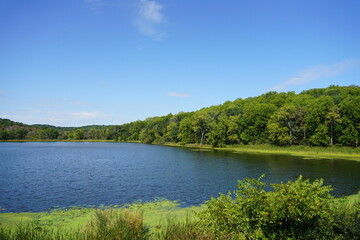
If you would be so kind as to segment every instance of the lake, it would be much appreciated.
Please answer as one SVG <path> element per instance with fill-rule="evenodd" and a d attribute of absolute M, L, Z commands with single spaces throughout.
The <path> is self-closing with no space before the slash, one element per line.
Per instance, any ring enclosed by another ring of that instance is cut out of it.
<path fill-rule="evenodd" d="M 334 186 L 333 196 L 342 196 L 357 193 L 360 189 L 360 162 L 343 160 L 333 160 L 325 159 L 311 160 L 298 157 L 283 155 L 243 154 L 220 151 L 204 151 L 191 149 L 131 143 L 80 143 L 58 142 L 34 142 L 16 143 L 0 142 L 0 207 L 2 212 L 45 211 L 53 207 L 65 207 L 83 205 L 105 205 L 130 203 L 138 200 L 147 201 L 157 198 L 164 198 L 172 200 L 179 200 L 186 206 L 201 204 L 212 196 L 217 197 L 219 192 L 225 193 L 229 190 L 236 190 L 237 179 L 252 178 L 257 178 L 262 174 L 266 174 L 266 180 L 273 183 L 278 183 L 282 181 L 295 180 L 300 174 L 309 179 L 324 178 L 325 184 Z"/>

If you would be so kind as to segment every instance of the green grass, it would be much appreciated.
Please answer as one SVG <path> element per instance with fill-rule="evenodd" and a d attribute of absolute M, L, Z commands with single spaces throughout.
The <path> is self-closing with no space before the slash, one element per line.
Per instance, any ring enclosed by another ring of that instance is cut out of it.
<path fill-rule="evenodd" d="M 174 240 L 172 239 L 181 240 L 208 240 L 213 239 L 212 236 L 205 234 L 203 231 L 199 230 L 199 221 L 193 217 L 188 216 L 184 219 L 180 219 L 175 217 L 169 217 L 162 221 L 162 224 L 157 226 L 157 228 L 153 230 L 150 236 L 150 240 Z"/>
<path fill-rule="evenodd" d="M 53 230 L 60 229 L 76 229 L 84 227 L 89 222 L 99 208 L 74 207 L 67 210 L 53 210 L 49 212 L 43 212 L 35 213 L 31 212 L 13 213 L 0 213 L 0 222 L 1 226 L 11 227 L 12 228 L 21 223 L 35 223 L 40 226 Z M 120 211 L 125 208 L 135 211 L 139 211 L 143 214 L 144 222 L 151 230 L 160 224 L 162 220 L 169 217 L 176 218 L 180 220 L 184 220 L 188 217 L 195 217 L 195 212 L 197 212 L 204 208 L 204 206 L 195 206 L 184 208 L 179 207 L 180 203 L 166 200 L 156 201 L 144 203 L 134 203 L 129 205 L 125 205 L 120 207 L 116 206 L 108 207 L 116 211 Z"/>
<path fill-rule="evenodd" d="M 309 159 L 319 159 L 323 158 L 332 159 L 339 159 L 360 161 L 360 147 L 355 148 L 349 147 L 339 147 L 335 146 L 329 147 L 298 146 L 276 146 L 268 144 L 254 145 L 230 145 L 220 148 L 213 148 L 209 145 L 190 144 L 170 143 L 165 143 L 164 146 L 183 147 L 206 150 L 230 151 L 236 153 L 241 153 L 268 154 L 284 154 L 288 155 L 299 156 Z"/>
<path fill-rule="evenodd" d="M 15 233 L 21 235 L 10 239 L 21 239 L 25 236 L 26 238 L 33 239 L 83 239 L 83 233 L 88 234 L 86 239 L 102 239 L 103 234 L 114 234 L 115 229 L 122 229 L 126 232 L 131 231 L 126 226 L 119 216 L 124 210 L 135 214 L 133 219 L 140 219 L 136 217 L 136 213 L 142 214 L 141 220 L 146 228 L 150 232 L 146 236 L 152 234 L 151 239 L 160 239 L 162 235 L 163 229 L 169 229 L 168 222 L 164 219 L 173 219 L 178 224 L 186 222 L 189 219 L 196 219 L 195 213 L 206 207 L 203 206 L 183 208 L 179 207 L 180 203 L 166 200 L 157 201 L 142 203 L 137 203 L 121 206 L 112 206 L 108 207 L 102 206 L 99 208 L 73 207 L 66 210 L 61 209 L 57 209 L 47 212 L 42 212 L 34 213 L 30 212 L 16 213 L 0 213 L 0 240 L 7 239 L 10 235 Z M 119 219 L 114 222 L 108 219 Z M 1 234 L 8 237 L 2 239 Z M 105 223 L 100 224 L 101 220 Z M 112 238 L 103 238 L 106 239 L 114 239 Z"/>
<path fill-rule="evenodd" d="M 96 210 L 94 217 L 85 225 L 82 230 L 85 238 L 88 239 L 113 239 L 136 240 L 144 240 L 148 239 L 150 233 L 148 228 L 144 225 L 142 213 L 140 211 L 136 211 L 128 209 L 122 209 L 117 211 L 114 209 L 108 209 L 106 210 Z"/>
<path fill-rule="evenodd" d="M 360 161 L 360 148 L 342 147 L 321 147 L 299 146 L 287 146 L 283 147 L 268 145 L 237 145 L 235 146 L 228 146 L 225 148 L 215 148 L 218 150 L 223 150 L 237 152 L 263 153 L 268 154 L 286 154 L 305 157 L 306 158 L 325 158 L 336 159 L 355 160 Z"/>
<path fill-rule="evenodd" d="M 348 204 L 353 205 L 359 202 L 360 202 L 360 191 L 356 194 L 345 197 L 346 201 L 347 199 Z"/>

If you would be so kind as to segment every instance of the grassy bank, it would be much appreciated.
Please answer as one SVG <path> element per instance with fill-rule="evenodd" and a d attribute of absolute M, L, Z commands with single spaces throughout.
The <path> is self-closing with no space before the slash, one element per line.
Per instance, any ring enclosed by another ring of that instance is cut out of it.
<path fill-rule="evenodd" d="M 156 234 L 170 220 L 180 221 L 184 222 L 188 219 L 196 219 L 195 213 L 205 208 L 204 206 L 196 206 L 185 208 L 178 207 L 180 204 L 176 202 L 166 200 L 143 203 L 134 203 L 129 205 L 119 206 L 113 206 L 93 208 L 83 207 L 72 207 L 68 209 L 56 209 L 46 212 L 0 213 L 0 240 L 1 238 L 1 229 L 6 229 L 14 231 L 18 230 L 20 226 L 31 226 L 32 229 L 43 230 L 54 233 L 63 232 L 65 237 L 72 236 L 78 232 L 82 232 L 97 213 L 101 210 L 109 210 L 115 213 L 120 213 L 125 209 L 135 212 L 141 213 L 144 225 L 152 234 Z"/>
<path fill-rule="evenodd" d="M 280 147 L 276 146 L 266 145 L 253 145 L 247 146 L 239 145 L 237 146 L 229 146 L 225 148 L 217 148 L 215 149 L 237 152 L 263 153 L 268 154 L 287 154 L 296 156 L 300 156 L 311 159 L 321 158 L 340 159 L 353 160 L 360 161 L 360 148 L 340 147 L 320 147 L 298 146 Z"/>
<path fill-rule="evenodd" d="M 242 152 L 258 154 L 285 154 L 290 155 L 299 156 L 311 159 L 323 158 L 332 159 L 338 159 L 353 160 L 360 161 L 360 147 L 355 148 L 347 147 L 323 147 L 301 146 L 275 146 L 266 144 L 260 145 L 231 145 L 220 148 L 213 148 L 209 145 L 189 144 L 169 143 L 165 143 L 164 146 L 172 146 L 181 147 L 196 148 L 201 149 L 208 150 L 212 149 L 222 151 L 230 151 L 236 153 L 242 153 Z"/>
<path fill-rule="evenodd" d="M 144 222 L 150 229 L 155 230 L 160 225 L 164 224 L 166 219 L 176 219 L 184 222 L 188 218 L 192 218 L 196 219 L 196 213 L 206 209 L 206 205 L 188 207 L 184 208 L 180 207 L 180 203 L 173 201 L 163 200 L 161 201 L 157 201 L 142 203 L 137 203 L 121 206 L 83 207 L 75 207 L 56 209 L 45 212 L 22 212 L 18 213 L 8 212 L 0 213 L 0 226 L 11 227 L 15 227 L 20 224 L 32 222 L 39 226 L 54 229 L 62 229 L 73 230 L 84 227 L 89 220 L 93 217 L 96 211 L 101 210 L 111 209 L 116 211 L 120 211 L 125 208 L 134 211 L 138 211 L 143 214 Z M 338 198 L 338 200 L 345 201 L 348 205 L 353 205 L 360 201 L 360 192 L 343 198 Z"/>
<path fill-rule="evenodd" d="M 145 203 L 136 203 L 119 207 L 117 206 L 93 208 L 75 207 L 67 209 L 57 209 L 47 212 L 31 213 L 33 212 L 13 213 L 0 213 L 0 239 L 36 239 L 40 240 L 55 239 L 69 239 L 86 240 L 95 239 L 99 240 L 114 239 L 143 239 L 149 240 L 172 239 L 221 239 L 213 235 L 208 235 L 201 226 L 201 215 L 204 211 L 213 212 L 215 205 L 208 205 L 196 206 L 185 208 L 180 208 L 179 203 L 165 200 Z M 353 208 L 360 203 L 360 192 L 345 198 L 333 200 L 334 206 L 339 211 L 341 218 L 348 219 L 347 213 L 354 214 Z M 216 211 L 212 214 L 222 214 L 228 211 L 217 212 Z M 348 227 L 345 222 L 341 227 Z M 248 239 L 246 238 L 236 238 L 236 234 L 234 239 Z M 231 207 L 228 202 L 226 207 Z M 132 237 L 124 237 L 127 234 Z M 353 231 L 354 226 L 351 225 Z"/>
<path fill-rule="evenodd" d="M 66 209 L 56 209 L 45 212 L 38 212 L 4 213 L 0 213 L 0 224 L 3 226 L 15 226 L 19 223 L 23 223 L 31 221 L 35 221 L 40 225 L 52 228 L 65 228 L 72 229 L 84 226 L 91 218 L 98 209 L 114 209 L 115 211 L 119 211 L 124 208 L 142 212 L 144 217 L 144 221 L 147 226 L 154 227 L 160 223 L 162 219 L 166 219 L 168 217 L 175 217 L 180 219 L 184 219 L 188 216 L 193 216 L 194 213 L 204 208 L 203 206 L 195 206 L 184 208 L 179 207 L 180 203 L 166 200 L 161 201 L 156 201 L 145 203 L 137 203 L 121 206 L 106 206 L 94 208 L 84 207 L 73 207 Z"/>

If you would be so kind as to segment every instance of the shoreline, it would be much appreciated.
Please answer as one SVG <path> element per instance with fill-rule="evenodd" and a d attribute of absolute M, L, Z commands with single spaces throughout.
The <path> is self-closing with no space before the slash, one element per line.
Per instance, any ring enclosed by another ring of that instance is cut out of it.
<path fill-rule="evenodd" d="M 36 220 L 43 226 L 46 226 L 52 228 L 57 228 L 62 227 L 75 229 L 80 226 L 84 226 L 94 215 L 99 210 L 111 209 L 116 211 L 120 211 L 126 209 L 141 211 L 143 214 L 145 224 L 154 229 L 154 227 L 169 216 L 174 216 L 185 219 L 188 215 L 194 217 L 194 213 L 204 209 L 204 205 L 196 206 L 191 206 L 184 208 L 181 207 L 179 202 L 164 199 L 159 201 L 155 200 L 150 202 L 136 203 L 98 207 L 80 207 L 74 206 L 67 208 L 53 209 L 53 210 L 37 212 L 0 212 L 0 226 L 15 227 L 20 223 L 29 222 Z"/>
<path fill-rule="evenodd" d="M 212 147 L 211 145 L 189 144 L 184 144 L 169 142 L 161 143 L 152 143 L 151 145 L 167 146 L 172 147 L 179 147 L 197 149 L 209 150 L 222 151 L 226 151 L 236 153 L 266 154 L 274 154 L 289 155 L 303 157 L 306 159 L 336 159 L 356 161 L 360 161 L 360 147 L 353 148 L 349 147 L 337 147 L 333 146 L 327 147 L 319 147 L 299 145 L 295 146 L 275 146 L 267 144 L 255 145 L 228 145 L 224 147 Z M 25 139 L 23 140 L 1 140 L 0 142 L 98 142 L 121 143 L 139 143 L 144 144 L 139 141 L 133 141 L 119 142 L 112 140 L 87 139 L 81 140 L 51 140 L 47 139 L 39 140 L 29 140 Z"/>
<path fill-rule="evenodd" d="M 269 145 L 230 145 L 223 147 L 216 147 L 214 148 L 208 145 L 188 144 L 183 145 L 176 143 L 167 143 L 163 144 L 157 144 L 160 145 L 174 147 L 180 147 L 200 149 L 208 150 L 225 151 L 236 153 L 266 154 L 274 154 L 289 155 L 303 157 L 306 159 L 338 159 L 345 160 L 360 161 L 360 148 L 340 147 L 322 147 L 300 146 L 286 146 L 282 147 Z"/>
<path fill-rule="evenodd" d="M 185 219 L 189 216 L 195 217 L 196 213 L 206 208 L 205 204 L 195 206 L 181 207 L 181 203 L 178 201 L 173 201 L 164 199 L 140 203 L 135 202 L 128 204 L 104 206 L 100 207 L 100 205 L 96 207 L 73 206 L 66 208 L 52 209 L 47 211 L 35 212 L 0 212 L 0 226 L 15 227 L 16 224 L 33 221 L 35 220 L 41 222 L 41 225 L 53 228 L 65 227 L 68 228 L 75 228 L 81 225 L 85 225 L 98 210 L 112 209 L 117 211 L 123 209 L 138 210 L 142 212 L 144 217 L 144 222 L 151 228 L 155 227 L 163 219 L 165 219 L 170 216 L 176 216 Z M 360 192 L 354 194 L 342 197 L 334 198 L 334 201 L 345 201 L 349 204 L 355 204 L 360 201 Z"/>

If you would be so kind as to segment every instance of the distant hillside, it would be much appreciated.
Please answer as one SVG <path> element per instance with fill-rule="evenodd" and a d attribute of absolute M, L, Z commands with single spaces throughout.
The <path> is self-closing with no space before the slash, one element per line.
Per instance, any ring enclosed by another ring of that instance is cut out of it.
<path fill-rule="evenodd" d="M 13 126 L 25 126 L 25 124 L 17 122 L 12 121 L 8 119 L 4 119 L 0 118 L 0 129 L 2 129 Z"/>
<path fill-rule="evenodd" d="M 159 117 L 151 117 L 142 121 L 138 121 L 116 126 L 102 126 L 95 125 L 76 128 L 68 127 L 56 127 L 49 125 L 29 125 L 13 122 L 7 119 L 0 119 L 0 139 L 6 140 L 11 139 L 57 139 L 61 140 L 76 139 L 103 139 L 119 141 L 138 141 L 146 143 L 156 143 L 161 144 L 167 142 L 209 144 L 213 146 L 220 146 L 236 144 L 255 144 L 270 143 L 276 145 L 302 145 L 325 146 L 333 145 L 358 147 L 360 135 L 360 87 L 354 85 L 345 87 L 339 86 L 331 86 L 327 88 L 312 89 L 296 94 L 292 92 L 269 92 L 259 96 L 245 99 L 240 98 L 233 101 L 228 101 L 220 105 L 208 107 L 192 112 L 182 112 Z"/>
<path fill-rule="evenodd" d="M 12 121 L 8 119 L 0 119 L 0 140 L 42 140 L 72 140 L 93 139 L 95 140 L 106 139 L 106 129 L 108 129 L 112 126 L 100 125 L 93 125 L 78 127 L 59 127 L 51 125 L 41 124 L 37 124 L 29 125 L 17 122 Z"/>
<path fill-rule="evenodd" d="M 31 126 L 31 127 L 43 129 L 47 128 L 51 128 L 61 130 L 65 130 L 70 131 L 78 129 L 88 130 L 91 129 L 106 129 L 112 125 L 90 125 L 78 127 L 60 127 L 51 125 L 41 124 L 34 124 L 29 126 Z"/>

